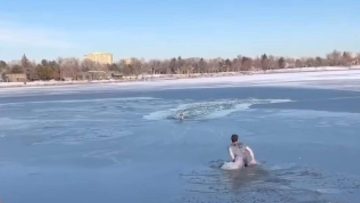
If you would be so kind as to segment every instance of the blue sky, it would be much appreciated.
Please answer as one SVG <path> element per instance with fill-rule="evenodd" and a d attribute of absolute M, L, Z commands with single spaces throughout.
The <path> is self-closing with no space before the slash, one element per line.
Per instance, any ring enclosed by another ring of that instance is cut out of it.
<path fill-rule="evenodd" d="M 360 52 L 360 0 L 254 0 L 250 1 L 220 0 L 215 1 L 207 0 L 122 0 L 94 0 L 90 1 L 80 0 L 53 0 L 49 1 L 37 0 L 0 0 L 0 59 L 11 60 L 20 58 L 24 53 L 30 58 L 37 60 L 44 58 L 53 59 L 72 56 L 80 58 L 87 53 L 97 51 L 112 52 L 116 59 L 131 57 L 164 59 L 175 56 L 190 57 L 234 57 L 238 55 L 255 56 L 265 53 L 295 57 L 321 55 L 335 49 L 356 52 Z"/>

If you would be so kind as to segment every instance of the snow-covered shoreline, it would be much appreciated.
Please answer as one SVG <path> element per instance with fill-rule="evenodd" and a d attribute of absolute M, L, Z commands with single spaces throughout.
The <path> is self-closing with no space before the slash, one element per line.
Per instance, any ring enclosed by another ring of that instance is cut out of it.
<path fill-rule="evenodd" d="M 360 90 L 360 66 L 354 66 L 352 67 L 317 67 L 297 68 L 277 70 L 270 70 L 265 72 L 261 71 L 257 71 L 242 73 L 235 72 L 183 75 L 147 75 L 141 80 L 110 80 L 88 81 L 39 81 L 29 82 L 25 84 L 21 82 L 0 82 L 0 91 L 9 90 L 20 90 L 29 88 L 34 89 L 45 88 L 47 89 L 57 87 L 99 87 L 103 86 L 122 87 L 159 87 L 176 88 L 180 86 L 187 86 L 205 87 L 209 85 L 215 85 L 230 86 L 234 85 L 247 86 L 289 86 L 294 87 L 299 86 L 312 87 L 324 87 L 349 90 Z M 345 84 L 347 80 L 350 84 Z"/>

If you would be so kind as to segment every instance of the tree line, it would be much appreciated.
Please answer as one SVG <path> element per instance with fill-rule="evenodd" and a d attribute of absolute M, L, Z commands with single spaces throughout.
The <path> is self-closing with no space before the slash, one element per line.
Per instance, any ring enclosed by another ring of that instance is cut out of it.
<path fill-rule="evenodd" d="M 56 60 L 48 60 L 44 59 L 37 63 L 30 61 L 24 54 L 20 61 L 10 63 L 0 60 L 0 73 L 3 75 L 11 73 L 19 73 L 26 74 L 28 80 L 32 81 L 37 80 L 64 80 L 64 78 L 70 78 L 74 80 L 83 80 L 83 75 L 91 71 L 101 71 L 110 74 L 115 74 L 137 76 L 143 74 L 182 74 L 205 73 L 232 72 L 263 71 L 288 68 L 311 67 L 336 66 L 345 66 L 360 65 L 360 53 L 356 55 L 346 51 L 342 52 L 336 50 L 323 57 L 307 57 L 302 58 L 280 57 L 264 54 L 255 58 L 244 56 L 238 56 L 232 59 L 216 58 L 209 59 L 199 58 L 185 58 L 179 57 L 161 60 L 145 60 L 136 58 L 124 59 L 112 64 L 101 64 L 88 60 L 80 60 L 76 58 L 60 58 Z"/>

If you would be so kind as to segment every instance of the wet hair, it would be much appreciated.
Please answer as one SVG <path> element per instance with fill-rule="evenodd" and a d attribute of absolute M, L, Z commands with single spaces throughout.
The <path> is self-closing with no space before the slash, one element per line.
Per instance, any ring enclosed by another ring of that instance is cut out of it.
<path fill-rule="evenodd" d="M 238 141 L 239 136 L 237 134 L 233 134 L 231 137 L 231 140 L 233 143 Z"/>

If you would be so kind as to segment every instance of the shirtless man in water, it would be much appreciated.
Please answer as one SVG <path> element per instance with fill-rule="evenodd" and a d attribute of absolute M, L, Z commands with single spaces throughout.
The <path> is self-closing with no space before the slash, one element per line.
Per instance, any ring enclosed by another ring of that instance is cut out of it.
<path fill-rule="evenodd" d="M 239 138 L 237 134 L 233 134 L 231 137 L 231 140 L 232 142 L 229 147 L 229 153 L 231 158 L 233 162 L 239 163 L 239 165 L 242 165 L 246 167 L 251 165 L 255 165 L 256 163 L 255 157 L 253 152 L 251 148 L 242 143 L 238 141 Z"/>

